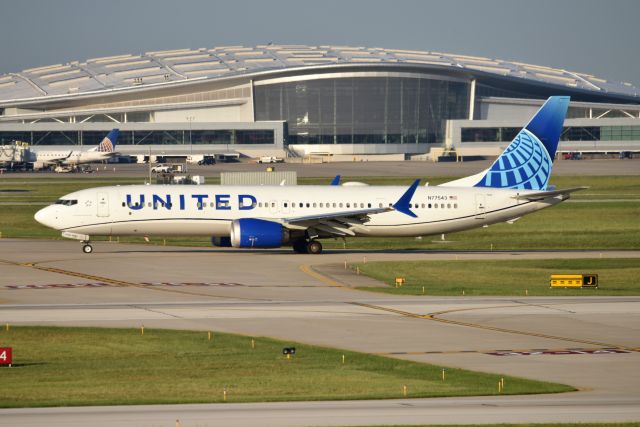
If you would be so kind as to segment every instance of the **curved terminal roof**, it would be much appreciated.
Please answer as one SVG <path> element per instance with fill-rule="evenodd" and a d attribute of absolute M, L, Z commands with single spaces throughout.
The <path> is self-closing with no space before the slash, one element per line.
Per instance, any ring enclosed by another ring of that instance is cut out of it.
<path fill-rule="evenodd" d="M 91 59 L 28 69 L 21 72 L 0 75 L 0 102 L 33 101 L 43 101 L 51 97 L 55 98 L 116 90 L 134 90 L 142 87 L 171 85 L 179 82 L 183 84 L 192 81 L 212 80 L 227 76 L 249 75 L 262 72 L 332 64 L 351 65 L 389 65 L 394 64 L 432 69 L 447 69 L 492 77 L 514 79 L 603 95 L 609 94 L 640 101 L 640 90 L 629 83 L 613 82 L 587 74 L 541 66 L 480 57 L 421 51 L 392 49 L 338 46 L 270 45 L 250 47 L 235 46 L 150 52 L 139 55 L 123 55 Z"/>

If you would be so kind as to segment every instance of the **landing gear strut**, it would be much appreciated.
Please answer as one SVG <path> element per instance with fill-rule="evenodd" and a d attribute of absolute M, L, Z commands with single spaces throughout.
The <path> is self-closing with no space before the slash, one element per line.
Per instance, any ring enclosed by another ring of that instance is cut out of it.
<path fill-rule="evenodd" d="M 320 254 L 322 251 L 322 245 L 319 241 L 315 240 L 304 240 L 296 240 L 293 244 L 293 249 L 296 253 L 305 254 Z"/>
<path fill-rule="evenodd" d="M 87 254 L 92 253 L 93 249 L 92 244 L 91 246 L 90 242 L 81 242 L 84 243 L 83 248 L 82 246 L 82 251 Z"/>

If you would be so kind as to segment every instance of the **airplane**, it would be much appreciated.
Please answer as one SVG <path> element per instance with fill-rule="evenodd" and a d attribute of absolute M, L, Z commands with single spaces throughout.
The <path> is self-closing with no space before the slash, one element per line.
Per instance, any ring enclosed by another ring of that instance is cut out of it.
<path fill-rule="evenodd" d="M 75 167 L 80 164 L 96 162 L 106 160 L 116 155 L 115 148 L 119 134 L 119 129 L 112 129 L 102 141 L 96 146 L 88 150 L 55 150 L 57 151 L 43 150 L 35 151 L 34 169 L 38 170 L 50 166 L 70 166 Z"/>
<path fill-rule="evenodd" d="M 42 224 L 61 231 L 63 237 L 81 240 L 84 253 L 92 253 L 91 236 L 139 235 L 147 237 L 152 235 L 211 236 L 214 246 L 242 248 L 272 248 L 291 246 L 296 253 L 320 254 L 322 250 L 320 239 L 365 236 L 391 237 L 437 235 L 475 228 L 501 222 L 512 222 L 527 214 L 555 205 L 569 198 L 572 192 L 586 188 L 581 187 L 556 190 L 548 186 L 552 166 L 570 97 L 550 97 L 489 168 L 477 174 L 436 186 L 420 186 L 420 180 L 415 180 L 409 187 L 391 186 L 370 186 L 360 183 L 346 183 L 338 185 L 340 177 L 333 178 L 332 185 L 300 186 L 231 186 L 209 185 L 193 186 L 143 185 L 99 187 L 73 192 L 37 212 L 34 218 Z"/>

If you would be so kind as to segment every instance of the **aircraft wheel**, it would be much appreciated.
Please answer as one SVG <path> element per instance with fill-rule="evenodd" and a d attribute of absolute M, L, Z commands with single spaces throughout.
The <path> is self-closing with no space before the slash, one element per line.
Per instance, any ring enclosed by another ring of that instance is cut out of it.
<path fill-rule="evenodd" d="M 93 249 L 91 245 L 89 244 L 85 244 L 82 249 L 84 253 L 88 254 L 91 253 L 92 253 Z"/>
<path fill-rule="evenodd" d="M 322 251 L 322 245 L 319 241 L 315 240 L 312 240 L 307 243 L 307 253 L 312 254 L 320 254 Z"/>
<path fill-rule="evenodd" d="M 297 253 L 302 254 L 306 254 L 307 252 L 307 242 L 303 240 L 298 240 L 293 243 L 293 250 Z"/>

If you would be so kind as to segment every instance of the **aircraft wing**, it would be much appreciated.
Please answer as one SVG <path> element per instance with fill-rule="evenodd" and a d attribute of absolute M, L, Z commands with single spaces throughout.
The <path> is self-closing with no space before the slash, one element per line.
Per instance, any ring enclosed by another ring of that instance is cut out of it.
<path fill-rule="evenodd" d="M 283 226 L 293 229 L 314 229 L 318 231 L 338 236 L 355 236 L 354 229 L 366 229 L 366 223 L 370 220 L 370 216 L 386 212 L 397 211 L 412 217 L 416 216 L 411 210 L 411 200 L 420 180 L 418 179 L 409 187 L 396 203 L 391 206 L 374 208 L 357 209 L 295 217 L 285 218 L 281 220 Z"/>
<path fill-rule="evenodd" d="M 518 194 L 512 197 L 519 200 L 539 201 L 550 197 L 561 196 L 565 196 L 569 197 L 570 193 L 590 188 L 583 186 L 581 187 L 577 187 L 565 189 L 550 191 L 539 192 L 523 194 Z"/>
<path fill-rule="evenodd" d="M 354 210 L 315 215 L 286 218 L 282 220 L 283 226 L 294 229 L 304 229 L 313 228 L 336 236 L 356 235 L 350 228 L 366 228 L 365 224 L 370 220 L 370 215 L 386 212 L 393 211 L 393 207 L 374 208 Z"/>

